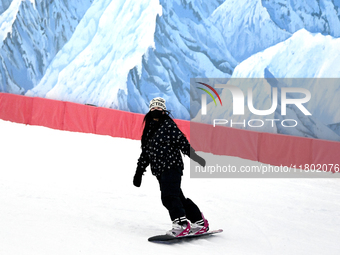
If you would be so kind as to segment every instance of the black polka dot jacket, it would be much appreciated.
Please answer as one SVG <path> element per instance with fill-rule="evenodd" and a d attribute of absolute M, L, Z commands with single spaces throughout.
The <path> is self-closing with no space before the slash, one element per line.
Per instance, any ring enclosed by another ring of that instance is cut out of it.
<path fill-rule="evenodd" d="M 146 168 L 150 163 L 152 175 L 159 176 L 164 171 L 174 168 L 182 171 L 184 167 L 182 157 L 180 152 L 186 155 L 190 156 L 190 149 L 191 147 L 187 139 L 177 126 L 175 122 L 171 119 L 166 119 L 155 132 L 153 136 L 148 140 L 147 144 L 142 146 L 142 151 L 137 164 L 137 172 L 144 173 Z"/>

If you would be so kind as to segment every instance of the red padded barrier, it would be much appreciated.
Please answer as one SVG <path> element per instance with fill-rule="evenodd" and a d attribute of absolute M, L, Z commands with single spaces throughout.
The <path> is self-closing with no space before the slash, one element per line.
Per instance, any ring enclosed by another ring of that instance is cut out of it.
<path fill-rule="evenodd" d="M 188 121 L 176 119 L 173 121 L 175 121 L 178 127 L 184 134 L 189 141 L 190 141 L 190 122 Z"/>
<path fill-rule="evenodd" d="M 307 164 L 340 164 L 340 143 L 336 142 L 283 135 L 266 133 L 262 133 L 218 126 L 214 127 L 210 125 L 180 120 L 174 120 L 190 141 L 193 147 L 197 150 L 212 153 L 219 155 L 227 155 L 240 157 L 274 165 L 297 166 Z M 56 129 L 105 135 L 109 135 L 115 137 L 122 137 L 132 139 L 140 139 L 142 132 L 142 123 L 144 115 L 105 108 L 89 106 L 68 102 L 59 101 L 40 98 L 34 98 L 18 95 L 4 93 L 0 93 L 0 119 L 20 123 L 45 126 Z"/>
<path fill-rule="evenodd" d="M 114 110 L 106 108 L 98 108 L 97 125 L 97 134 L 105 135 L 109 135 L 115 137 L 120 137 L 134 139 L 140 139 L 142 132 L 142 123 L 144 115 L 140 114 L 131 113 L 127 114 L 124 111 Z"/>
<path fill-rule="evenodd" d="M 120 113 L 123 125 L 122 124 L 120 124 L 122 129 L 123 128 L 126 133 L 126 137 L 128 137 L 132 139 L 141 139 L 142 130 L 143 126 L 142 126 L 144 115 L 134 113 L 130 114 L 127 114 L 130 116 L 125 116 L 126 114 L 126 112 L 120 111 Z"/>
<path fill-rule="evenodd" d="M 92 106 L 87 106 L 79 104 L 67 102 L 65 102 L 64 121 L 64 130 L 69 131 L 89 133 L 96 133 L 96 128 L 97 108 Z"/>
<path fill-rule="evenodd" d="M 250 131 L 235 129 L 234 128 L 218 126 L 214 127 L 211 125 L 193 122 L 190 122 L 191 143 L 195 149 L 200 151 L 209 152 L 218 155 L 224 155 L 235 156 L 252 160 L 257 161 L 257 153 L 258 141 L 260 133 Z"/>
<path fill-rule="evenodd" d="M 315 165 L 320 164 L 322 168 L 324 164 L 325 165 L 328 165 L 327 169 L 332 169 L 333 173 L 335 168 L 329 165 L 330 164 L 334 164 L 332 165 L 338 164 L 339 167 L 340 161 L 340 143 L 331 141 L 319 140 L 314 139 L 313 141 L 312 139 L 312 161 L 311 163 Z M 321 168 L 316 168 L 319 169 Z"/>
<path fill-rule="evenodd" d="M 217 127 L 212 127 L 213 131 L 213 140 L 214 142 L 212 151 L 216 154 L 234 156 L 252 160 L 257 161 L 257 157 L 258 137 L 260 133 L 251 131 L 241 130 L 233 128 L 227 127 L 215 126 Z"/>
<path fill-rule="evenodd" d="M 50 100 L 42 98 L 33 98 L 32 116 L 29 124 L 43 126 L 55 129 L 63 130 L 64 128 L 64 120 L 65 102 L 53 100 Z"/>
<path fill-rule="evenodd" d="M 310 164 L 312 161 L 312 139 L 305 138 L 301 137 L 294 137 L 285 135 L 281 135 L 266 133 L 262 133 L 260 139 L 258 153 L 259 157 L 258 161 L 269 164 L 274 165 L 278 165 L 289 166 L 294 165 L 298 166 L 304 164 Z"/>
<path fill-rule="evenodd" d="M 31 117 L 33 98 L 17 95 L 4 93 L 0 93 L 3 95 L 0 98 L 0 117 L 1 119 L 24 124 L 29 124 Z"/>
<path fill-rule="evenodd" d="M 210 125 L 199 123 L 194 122 L 190 123 L 190 135 L 191 139 L 190 140 L 192 147 L 196 150 L 206 152 L 210 152 L 209 150 L 211 147 L 213 142 L 212 137 L 211 127 Z"/>

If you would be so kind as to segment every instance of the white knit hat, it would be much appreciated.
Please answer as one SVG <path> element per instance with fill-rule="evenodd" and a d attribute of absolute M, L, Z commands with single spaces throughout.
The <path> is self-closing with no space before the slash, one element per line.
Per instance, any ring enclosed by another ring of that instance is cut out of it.
<path fill-rule="evenodd" d="M 164 110 L 166 110 L 165 99 L 161 98 L 162 97 L 158 97 L 153 99 L 150 101 L 149 107 L 149 111 L 150 110 L 155 107 L 159 107 L 163 109 Z"/>

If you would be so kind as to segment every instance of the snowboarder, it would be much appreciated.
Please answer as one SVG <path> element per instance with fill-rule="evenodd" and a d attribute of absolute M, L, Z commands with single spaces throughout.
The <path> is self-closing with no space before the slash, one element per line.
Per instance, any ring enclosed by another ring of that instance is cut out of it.
<path fill-rule="evenodd" d="M 170 116 L 170 112 L 166 110 L 165 100 L 160 97 L 150 100 L 149 111 L 144 118 L 144 128 L 141 140 L 141 145 L 142 151 L 138 160 L 137 167 L 133 180 L 133 184 L 137 187 L 140 187 L 142 180 L 142 176 L 146 168 L 150 164 L 152 174 L 157 177 L 160 187 L 162 204 L 166 207 L 170 215 L 172 222 L 172 228 L 166 234 L 178 237 L 188 235 L 196 235 L 204 233 L 209 230 L 209 225 L 197 205 L 191 200 L 185 197 L 181 189 L 181 179 L 184 166 L 180 151 L 201 165 L 205 167 L 205 160 L 196 153 L 189 143 L 187 139 Z"/>

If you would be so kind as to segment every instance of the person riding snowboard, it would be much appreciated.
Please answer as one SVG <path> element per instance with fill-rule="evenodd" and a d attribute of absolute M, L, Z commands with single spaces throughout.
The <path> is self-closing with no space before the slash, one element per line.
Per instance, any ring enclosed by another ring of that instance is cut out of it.
<path fill-rule="evenodd" d="M 142 180 L 142 176 L 146 168 L 150 164 L 152 174 L 157 177 L 160 187 L 162 203 L 168 211 L 172 222 L 172 229 L 165 233 L 176 237 L 188 235 L 197 235 L 207 232 L 209 228 L 208 222 L 204 217 L 197 205 L 191 200 L 185 197 L 181 188 L 181 182 L 184 166 L 180 151 L 204 167 L 206 161 L 196 153 L 189 143 L 187 139 L 170 116 L 170 112 L 166 110 L 165 99 L 158 97 L 151 100 L 149 106 L 149 111 L 145 116 L 143 121 L 144 125 L 141 141 L 141 145 L 142 151 L 138 160 L 137 167 L 133 180 L 133 184 L 137 187 L 140 187 Z"/>

